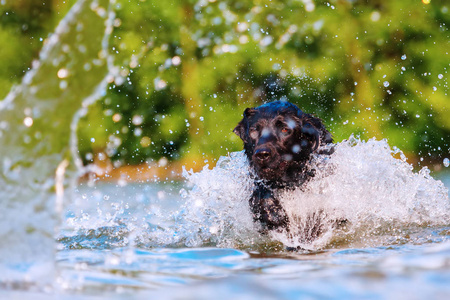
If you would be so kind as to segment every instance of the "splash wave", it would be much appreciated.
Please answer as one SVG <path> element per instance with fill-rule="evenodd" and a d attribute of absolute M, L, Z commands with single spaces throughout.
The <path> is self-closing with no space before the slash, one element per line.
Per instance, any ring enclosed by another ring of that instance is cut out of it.
<path fill-rule="evenodd" d="M 289 231 L 273 232 L 266 238 L 258 233 L 258 225 L 253 223 L 248 206 L 248 202 L 253 186 L 248 163 L 243 152 L 231 153 L 229 157 L 222 157 L 212 170 L 206 168 L 199 173 L 185 172 L 186 177 L 192 189 L 183 192 L 186 202 L 178 220 L 184 224 L 184 232 L 190 236 L 186 240 L 187 246 L 198 246 L 206 241 L 225 246 L 235 246 L 241 242 L 248 247 L 260 241 L 278 241 L 289 247 L 314 250 L 344 244 L 352 243 L 370 245 L 400 242 L 408 237 L 419 228 L 438 226 L 448 226 L 450 222 L 450 205 L 447 190 L 442 182 L 432 178 L 427 167 L 415 173 L 400 150 L 391 148 L 385 140 L 378 141 L 374 139 L 363 141 L 352 136 L 347 140 L 335 145 L 335 152 L 330 156 L 318 155 L 313 158 L 311 167 L 317 171 L 315 177 L 294 191 L 281 191 L 278 195 L 291 220 Z"/>
<path fill-rule="evenodd" d="M 63 248 L 96 249 L 135 246 L 140 248 L 181 247 L 218 247 L 271 252 L 283 251 L 287 248 L 315 251 L 327 248 L 358 247 L 372 247 L 407 243 L 420 244 L 444 238 L 450 224 L 450 207 L 448 191 L 442 182 L 431 177 L 428 168 L 415 172 L 400 150 L 391 148 L 385 140 L 362 141 L 352 136 L 347 140 L 334 145 L 335 150 L 332 155 L 316 155 L 311 162 L 311 168 L 315 170 L 315 176 L 296 190 L 279 191 L 278 196 L 291 220 L 289 230 L 264 234 L 259 233 L 260 225 L 253 222 L 248 202 L 254 187 L 247 158 L 243 152 L 235 152 L 220 158 L 215 167 L 211 169 L 207 166 L 200 172 L 184 171 L 186 182 L 178 197 L 171 199 L 157 196 L 163 193 L 148 185 L 141 186 L 117 187 L 121 192 L 110 190 L 103 186 L 89 197 L 84 194 L 81 200 L 90 206 L 97 203 L 97 207 L 83 208 L 79 215 L 68 218 L 69 227 L 75 230 L 60 239 Z M 80 201 L 76 207 L 84 207 Z"/>

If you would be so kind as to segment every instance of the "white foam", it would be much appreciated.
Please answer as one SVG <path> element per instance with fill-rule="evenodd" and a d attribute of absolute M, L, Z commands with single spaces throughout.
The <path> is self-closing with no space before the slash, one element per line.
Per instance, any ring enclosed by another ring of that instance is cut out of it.
<path fill-rule="evenodd" d="M 201 172 L 196 173 L 184 170 L 184 175 L 187 179 L 187 189 L 181 189 L 181 197 L 186 200 L 180 211 L 171 216 L 175 221 L 174 226 L 151 232 L 145 237 L 161 245 L 171 245 L 179 243 L 189 247 L 195 247 L 209 245 L 215 245 L 223 247 L 238 247 L 243 244 L 248 246 L 261 238 L 252 219 L 248 204 L 248 200 L 252 192 L 253 183 L 249 175 L 248 162 L 242 152 L 236 152 L 227 157 L 221 157 L 214 168 L 210 170 L 207 165 Z"/>
<path fill-rule="evenodd" d="M 142 191 L 151 205 L 139 201 L 130 207 L 140 206 L 131 212 L 122 208 L 120 203 L 134 202 L 138 196 L 126 189 L 122 196 L 113 191 L 107 191 L 106 186 L 93 193 L 94 198 L 83 199 L 88 203 L 99 203 L 92 211 L 84 210 L 82 216 L 71 219 L 75 230 L 93 230 L 102 238 L 112 235 L 111 246 L 124 246 L 129 242 L 140 247 L 200 247 L 211 246 L 239 248 L 249 250 L 282 250 L 286 246 L 314 250 L 332 247 L 361 247 L 427 241 L 424 235 L 440 226 L 448 226 L 450 222 L 450 208 L 447 190 L 442 182 L 432 178 L 427 168 L 415 173 L 400 150 L 392 150 L 386 141 L 370 140 L 366 142 L 351 137 L 346 141 L 336 144 L 333 155 L 316 155 L 311 164 L 316 174 L 311 180 L 295 190 L 278 191 L 277 196 L 291 219 L 289 231 L 272 232 L 267 235 L 259 234 L 260 224 L 254 223 L 248 203 L 254 187 L 247 159 L 243 151 L 232 153 L 228 156 L 220 158 L 215 167 L 211 169 L 207 166 L 200 172 L 184 171 L 186 182 L 185 188 L 180 191 L 181 201 L 169 202 L 157 198 L 158 193 L 153 189 Z M 115 198 L 108 201 L 101 200 L 111 193 Z M 118 204 L 108 209 L 109 205 L 118 201 Z M 96 248 L 97 243 L 95 239 L 91 243 Z M 84 239 L 82 235 L 76 239 Z"/>
<path fill-rule="evenodd" d="M 272 232 L 269 237 L 288 246 L 309 249 L 318 249 L 329 246 L 333 243 L 357 241 L 366 245 L 387 242 L 379 239 L 379 235 L 387 235 L 389 242 L 400 236 L 405 237 L 407 231 L 413 228 L 431 226 L 444 226 L 450 224 L 450 208 L 448 192 L 442 182 L 432 178 L 427 167 L 416 173 L 399 150 L 392 150 L 386 140 L 379 141 L 372 139 L 368 141 L 362 141 L 351 136 L 349 139 L 335 145 L 335 151 L 331 156 L 319 155 L 312 160 L 312 167 L 317 170 L 315 177 L 301 187 L 293 191 L 281 191 L 278 196 L 291 219 L 290 232 Z M 198 246 L 207 241 L 229 246 L 241 243 L 251 245 L 258 238 L 262 238 L 257 231 L 257 224 L 253 224 L 248 203 L 253 187 L 253 182 L 249 175 L 249 165 L 242 151 L 220 159 L 216 167 L 211 170 L 206 168 L 198 173 L 186 172 L 185 176 L 193 188 L 187 192 L 183 192 L 186 199 L 183 215 L 184 228 L 189 231 L 188 246 Z M 314 238 L 320 226 L 320 238 Z"/>

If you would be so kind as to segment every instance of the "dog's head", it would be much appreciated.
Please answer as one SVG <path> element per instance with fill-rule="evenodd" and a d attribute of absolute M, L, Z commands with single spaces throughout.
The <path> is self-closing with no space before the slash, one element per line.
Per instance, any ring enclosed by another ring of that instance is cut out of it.
<path fill-rule="evenodd" d="M 233 131 L 244 141 L 244 149 L 251 165 L 260 179 L 272 184 L 285 184 L 298 180 L 305 168 L 305 164 L 310 158 L 311 153 L 315 152 L 319 146 L 332 142 L 332 136 L 325 128 L 321 120 L 303 112 L 294 104 L 284 101 L 274 101 L 255 108 L 248 108 L 244 111 L 243 118 Z"/>

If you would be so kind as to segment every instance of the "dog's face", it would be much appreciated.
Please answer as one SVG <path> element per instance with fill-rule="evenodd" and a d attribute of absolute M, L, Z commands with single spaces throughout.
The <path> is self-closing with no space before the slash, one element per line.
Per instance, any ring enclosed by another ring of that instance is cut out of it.
<path fill-rule="evenodd" d="M 301 175 L 306 163 L 310 158 L 311 153 L 317 150 L 320 145 L 332 142 L 331 134 L 324 127 L 321 120 L 303 112 L 295 105 L 284 101 L 274 101 L 255 108 L 247 108 L 244 112 L 243 118 L 233 131 L 244 141 L 244 149 L 251 165 L 259 178 L 269 183 L 282 184 L 292 182 L 298 179 Z"/>

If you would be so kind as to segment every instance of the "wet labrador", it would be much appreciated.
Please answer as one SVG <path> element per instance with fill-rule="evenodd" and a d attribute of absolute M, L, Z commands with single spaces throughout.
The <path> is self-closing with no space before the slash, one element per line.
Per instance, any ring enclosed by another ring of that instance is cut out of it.
<path fill-rule="evenodd" d="M 255 189 L 249 201 L 254 220 L 261 223 L 263 231 L 288 228 L 289 219 L 279 200 L 274 195 L 274 191 L 278 189 L 294 188 L 301 185 L 315 174 L 308 166 L 312 154 L 318 152 L 320 147 L 332 142 L 332 136 L 320 119 L 303 112 L 295 105 L 286 101 L 275 101 L 253 108 L 248 108 L 244 111 L 243 118 L 233 130 L 244 142 L 244 151 L 250 163 L 255 179 Z"/>

